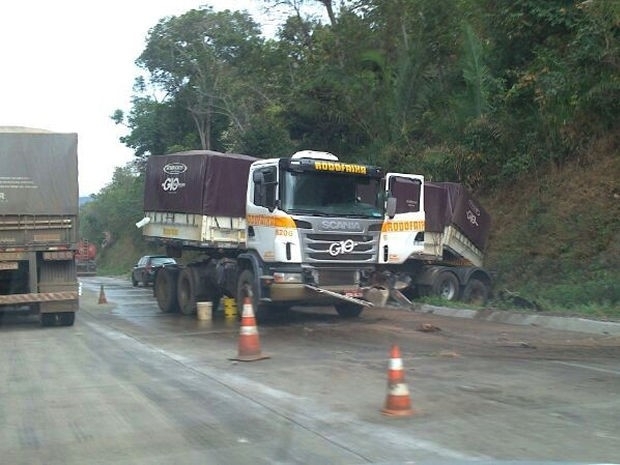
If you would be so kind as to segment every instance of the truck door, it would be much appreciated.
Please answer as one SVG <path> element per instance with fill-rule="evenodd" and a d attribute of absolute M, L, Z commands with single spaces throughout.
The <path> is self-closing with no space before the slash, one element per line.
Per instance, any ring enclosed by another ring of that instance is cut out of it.
<path fill-rule="evenodd" d="M 425 214 L 424 207 L 424 177 L 420 175 L 393 173 L 388 173 L 385 178 L 385 191 L 387 202 L 393 203 L 394 212 L 386 212 L 382 228 L 380 240 L 379 264 L 399 264 L 404 262 L 413 254 L 422 253 L 424 249 Z"/>
<path fill-rule="evenodd" d="M 282 262 L 297 263 L 301 260 L 299 248 L 292 245 L 299 243 L 295 224 L 292 218 L 277 208 L 277 196 L 278 176 L 277 165 L 262 166 L 252 171 L 252 183 L 249 190 L 246 208 L 246 216 L 248 223 L 248 235 L 247 242 L 250 249 L 256 250 L 265 262 Z"/>

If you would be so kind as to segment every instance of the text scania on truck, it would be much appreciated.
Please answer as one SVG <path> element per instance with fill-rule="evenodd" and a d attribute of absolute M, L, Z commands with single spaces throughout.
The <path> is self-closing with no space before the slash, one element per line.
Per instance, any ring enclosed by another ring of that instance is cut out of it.
<path fill-rule="evenodd" d="M 296 305 L 333 305 L 342 317 L 354 317 L 372 303 L 367 299 L 379 257 L 379 240 L 384 217 L 382 189 L 383 172 L 374 166 L 341 162 L 332 153 L 311 151 L 301 151 L 288 158 L 258 159 L 250 156 L 206 151 L 192 151 L 162 156 L 151 156 L 147 162 L 144 203 L 145 216 L 139 223 L 146 239 L 165 246 L 166 255 L 179 258 L 183 251 L 203 252 L 201 258 L 186 264 L 162 269 L 156 277 L 154 292 L 161 310 L 166 312 L 178 309 L 187 314 L 196 312 L 196 301 L 218 301 L 223 294 L 241 301 L 248 295 L 252 296 L 257 311 L 270 307 L 281 309 Z"/>

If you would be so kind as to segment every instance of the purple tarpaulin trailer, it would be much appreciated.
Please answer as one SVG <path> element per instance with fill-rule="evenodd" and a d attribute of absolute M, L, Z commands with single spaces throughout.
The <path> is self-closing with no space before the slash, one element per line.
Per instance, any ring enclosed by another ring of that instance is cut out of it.
<path fill-rule="evenodd" d="M 144 211 L 179 212 L 212 216 L 245 217 L 245 210 L 247 179 L 251 163 L 257 159 L 251 156 L 236 154 L 227 154 L 211 151 L 190 151 L 172 154 L 150 157 L 147 164 L 144 199 Z"/>
<path fill-rule="evenodd" d="M 475 246 L 484 251 L 487 244 L 491 226 L 491 216 L 462 184 L 449 182 L 426 182 L 425 188 L 426 230 L 433 232 L 442 232 L 444 228 L 452 224 L 456 225 L 459 229 Z"/>
<path fill-rule="evenodd" d="M 159 156 L 151 156 L 147 162 L 144 198 L 144 209 L 146 221 L 143 230 L 143 235 L 148 238 L 169 244 L 206 248 L 211 247 L 234 248 L 245 247 L 246 211 L 245 213 L 248 176 L 251 164 L 258 158 L 239 154 L 227 154 L 211 151 L 190 151 Z"/>

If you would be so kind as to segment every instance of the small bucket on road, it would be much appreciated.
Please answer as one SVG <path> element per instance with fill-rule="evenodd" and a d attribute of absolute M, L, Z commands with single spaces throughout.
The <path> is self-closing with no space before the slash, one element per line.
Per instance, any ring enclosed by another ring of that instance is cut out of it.
<path fill-rule="evenodd" d="M 212 320 L 212 302 L 197 302 L 197 319 L 203 321 Z"/>

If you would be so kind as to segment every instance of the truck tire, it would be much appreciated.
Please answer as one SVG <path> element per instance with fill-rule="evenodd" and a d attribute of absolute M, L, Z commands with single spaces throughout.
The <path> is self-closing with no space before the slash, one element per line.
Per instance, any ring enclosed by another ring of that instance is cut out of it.
<path fill-rule="evenodd" d="M 57 325 L 56 324 L 56 314 L 54 313 L 41 313 L 40 318 L 41 326 L 45 327 L 49 327 Z"/>
<path fill-rule="evenodd" d="M 336 311 L 341 318 L 355 318 L 359 316 L 364 309 L 364 306 L 351 303 L 339 303 L 335 305 Z"/>
<path fill-rule="evenodd" d="M 176 273 L 174 273 L 170 270 L 163 269 L 157 273 L 155 290 L 156 292 L 155 296 L 160 310 L 164 313 L 176 312 L 178 309 L 176 284 Z"/>
<path fill-rule="evenodd" d="M 58 319 L 61 326 L 73 326 L 75 319 L 75 313 L 73 312 L 65 312 L 61 313 L 58 313 Z"/>
<path fill-rule="evenodd" d="M 464 290 L 462 299 L 464 302 L 476 305 L 483 306 L 487 303 L 489 295 L 489 288 L 485 283 L 478 279 L 472 277 L 467 284 Z"/>
<path fill-rule="evenodd" d="M 178 306 L 182 314 L 187 315 L 192 315 L 196 313 L 197 309 L 196 302 L 197 302 L 196 293 L 196 281 L 193 269 L 188 267 L 182 269 L 178 276 L 177 287 L 177 294 Z"/>
<path fill-rule="evenodd" d="M 250 269 L 245 269 L 240 274 L 237 283 L 237 287 L 236 300 L 238 316 L 241 318 L 245 299 L 248 295 L 248 291 L 251 292 L 251 299 L 254 313 L 257 318 L 259 312 L 258 301 L 258 290 L 254 274 Z"/>
<path fill-rule="evenodd" d="M 42 327 L 63 326 L 73 326 L 75 319 L 75 312 L 55 312 L 53 313 L 44 313 L 40 315 L 40 319 Z"/>
<path fill-rule="evenodd" d="M 457 277 L 452 273 L 448 271 L 443 271 L 437 275 L 433 283 L 432 291 L 434 295 L 448 301 L 456 301 L 459 297 L 459 282 Z"/>

